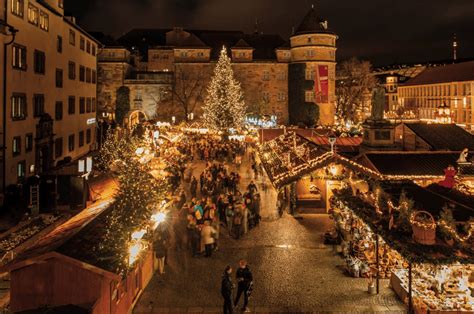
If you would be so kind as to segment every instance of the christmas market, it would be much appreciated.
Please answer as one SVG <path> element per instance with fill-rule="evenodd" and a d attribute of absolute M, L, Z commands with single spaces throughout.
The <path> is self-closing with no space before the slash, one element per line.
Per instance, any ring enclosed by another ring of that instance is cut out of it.
<path fill-rule="evenodd" d="M 277 313 L 474 314 L 474 67 L 472 34 L 474 1 L 354 1 L 342 3 L 283 0 L 236 1 L 160 0 L 3 0 L 0 20 L 3 49 L 0 130 L 0 313 L 34 314 Z"/>
<path fill-rule="evenodd" d="M 400 298 L 410 309 L 421 313 L 428 310 L 432 313 L 458 311 L 469 313 L 473 312 L 474 266 L 474 207 L 474 197 L 463 190 L 453 190 L 454 182 L 449 179 L 452 174 L 446 169 L 444 180 L 440 173 L 445 168 L 439 168 L 434 176 L 431 168 L 419 168 L 413 173 L 395 166 L 392 171 L 381 167 L 374 159 L 377 153 L 367 153 L 353 161 L 339 155 L 334 148 L 335 139 L 328 139 L 333 143 L 330 151 L 293 132 L 289 131 L 260 146 L 259 157 L 275 189 L 289 196 L 287 206 L 297 208 L 304 207 L 303 203 L 309 199 L 306 193 L 311 193 L 312 206 L 319 206 L 331 215 L 335 228 L 326 232 L 327 242 L 336 244 L 347 263 L 347 270 L 352 276 L 368 278 L 369 292 L 378 293 L 380 279 L 390 279 L 391 286 Z M 450 163 L 456 164 L 455 154 L 434 153 L 410 154 L 383 152 L 378 155 L 391 157 L 403 164 L 404 157 L 425 159 L 429 156 L 441 158 L 441 162 L 432 164 L 446 167 Z M 461 163 L 458 167 L 462 181 L 461 187 L 471 179 L 471 165 Z M 372 163 L 362 162 L 363 158 L 370 159 Z"/>

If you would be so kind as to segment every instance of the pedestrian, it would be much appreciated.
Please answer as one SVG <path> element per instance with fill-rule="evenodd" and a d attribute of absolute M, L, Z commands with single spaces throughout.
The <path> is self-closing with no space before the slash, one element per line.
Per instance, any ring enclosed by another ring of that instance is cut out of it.
<path fill-rule="evenodd" d="M 203 228 L 202 226 L 201 235 L 201 242 L 205 249 L 205 257 L 211 257 L 213 249 L 214 244 L 214 240 L 216 232 L 216 231 L 211 225 L 211 224 L 210 220 L 205 220 Z"/>
<path fill-rule="evenodd" d="M 252 180 L 247 187 L 247 190 L 252 196 L 256 194 L 258 190 L 256 185 L 253 180 Z"/>
<path fill-rule="evenodd" d="M 239 262 L 239 267 L 236 273 L 236 279 L 238 284 L 238 288 L 236 298 L 234 302 L 234 306 L 237 307 L 240 298 L 243 293 L 244 295 L 244 303 L 242 311 L 249 312 L 248 303 L 249 297 L 253 287 L 253 276 L 249 268 L 245 259 L 241 259 Z"/>
<path fill-rule="evenodd" d="M 223 312 L 225 314 L 232 314 L 233 312 L 232 296 L 234 287 L 234 285 L 231 278 L 232 268 L 229 264 L 225 269 L 222 279 L 221 288 L 221 293 L 224 299 Z"/>
<path fill-rule="evenodd" d="M 155 238 L 153 242 L 154 258 L 154 269 L 157 270 L 160 275 L 164 274 L 164 268 L 166 252 L 165 242 L 161 235 L 159 231 L 158 230 L 155 234 Z"/>
<path fill-rule="evenodd" d="M 242 204 L 241 208 L 242 218 L 242 232 L 244 235 L 248 233 L 248 224 L 249 212 L 248 208 L 246 204 Z"/>
<path fill-rule="evenodd" d="M 234 235 L 236 239 L 239 239 L 241 237 L 242 229 L 241 227 L 242 223 L 242 214 L 241 209 L 242 205 L 240 204 L 236 204 L 234 214 L 233 221 Z"/>
<path fill-rule="evenodd" d="M 196 198 L 197 194 L 197 184 L 198 184 L 196 179 L 195 176 L 192 176 L 191 182 L 190 186 L 191 198 Z"/>
<path fill-rule="evenodd" d="M 227 226 L 229 233 L 229 235 L 232 235 L 233 222 L 234 216 L 234 212 L 233 208 L 231 204 L 230 203 L 227 207 L 225 212 L 226 216 L 226 220 Z"/>

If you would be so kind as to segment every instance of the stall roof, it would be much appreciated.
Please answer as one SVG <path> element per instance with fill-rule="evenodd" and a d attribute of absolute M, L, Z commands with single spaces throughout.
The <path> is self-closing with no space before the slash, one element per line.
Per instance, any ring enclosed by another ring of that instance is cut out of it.
<path fill-rule="evenodd" d="M 364 153 L 353 160 L 364 165 L 388 178 L 398 176 L 404 176 L 416 178 L 425 176 L 440 177 L 444 177 L 444 170 L 450 165 L 457 166 L 457 160 L 461 152 L 437 152 L 433 151 L 419 152 L 386 151 L 388 152 L 372 152 Z M 472 171 L 474 175 L 474 168 L 471 164 L 462 167 L 461 175 L 469 176 Z"/>
<path fill-rule="evenodd" d="M 381 178 L 381 176 L 374 171 L 363 166 L 344 157 L 335 152 L 331 152 L 328 148 L 318 145 L 295 132 L 289 131 L 270 141 L 262 144 L 258 152 L 261 161 L 274 187 L 278 189 L 297 180 L 303 176 L 316 170 L 326 166 L 334 162 L 343 164 L 348 167 L 373 177 Z"/>

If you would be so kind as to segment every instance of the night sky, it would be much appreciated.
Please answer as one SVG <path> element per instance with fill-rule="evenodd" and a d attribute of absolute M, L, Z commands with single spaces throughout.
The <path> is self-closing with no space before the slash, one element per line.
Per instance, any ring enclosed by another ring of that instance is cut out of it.
<path fill-rule="evenodd" d="M 266 33 L 277 33 L 286 39 L 290 35 L 292 27 L 297 27 L 313 2 L 321 16 L 328 20 L 330 29 L 339 34 L 338 47 L 338 62 L 353 56 L 369 60 L 375 65 L 389 65 L 395 63 L 435 61 L 452 58 L 451 45 L 453 34 L 457 34 L 459 48 L 458 58 L 474 58 L 474 0 L 322 0 L 318 1 L 310 0 L 79 0 L 65 0 L 66 12 L 76 16 L 79 24 L 89 31 L 99 31 L 117 36 L 127 32 L 133 28 L 167 28 L 180 25 L 185 28 L 253 31 L 256 18 L 259 22 L 259 31 Z"/>

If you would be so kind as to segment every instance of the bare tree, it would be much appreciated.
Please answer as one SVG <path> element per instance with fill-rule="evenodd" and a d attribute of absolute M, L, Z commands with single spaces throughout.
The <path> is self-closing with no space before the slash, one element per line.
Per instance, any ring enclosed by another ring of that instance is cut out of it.
<path fill-rule="evenodd" d="M 187 121 L 190 113 L 194 111 L 198 103 L 202 102 L 204 98 L 204 93 L 206 84 L 204 75 L 201 71 L 189 72 L 185 71 L 181 68 L 177 68 L 175 72 L 175 83 L 173 91 L 173 103 L 178 104 L 181 110 L 184 115 L 184 119 Z"/>
<path fill-rule="evenodd" d="M 341 63 L 338 69 L 338 79 L 336 85 L 336 95 L 337 99 L 336 108 L 336 114 L 339 120 L 345 121 L 349 120 L 355 122 L 359 119 L 358 114 L 363 108 L 364 100 L 365 95 L 371 92 L 373 88 L 377 85 L 376 79 L 371 72 L 371 64 L 367 61 L 361 61 L 355 58 Z"/>

